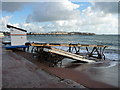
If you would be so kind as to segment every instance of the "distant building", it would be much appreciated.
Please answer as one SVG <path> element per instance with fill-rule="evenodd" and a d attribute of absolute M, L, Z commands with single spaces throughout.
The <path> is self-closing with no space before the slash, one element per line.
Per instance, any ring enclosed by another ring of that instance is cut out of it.
<path fill-rule="evenodd" d="M 27 38 L 26 34 L 27 36 L 27 31 L 20 28 L 15 27 L 10 25 L 6 25 L 8 26 L 6 27 L 10 29 L 11 43 L 11 46 L 21 45 L 25 45 L 25 43 L 27 42 Z"/>

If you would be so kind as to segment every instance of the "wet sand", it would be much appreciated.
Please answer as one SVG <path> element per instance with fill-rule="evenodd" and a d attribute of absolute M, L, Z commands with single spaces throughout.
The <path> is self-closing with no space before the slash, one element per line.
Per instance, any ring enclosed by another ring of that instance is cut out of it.
<path fill-rule="evenodd" d="M 60 78 L 62 78 L 62 79 L 69 79 L 74 81 L 88 88 L 94 88 L 94 89 L 97 89 L 97 88 L 118 88 L 117 81 L 115 81 L 115 84 L 113 84 L 108 82 L 110 78 L 113 78 L 112 82 L 114 82 L 114 78 L 116 78 L 116 76 L 115 75 L 116 75 L 116 73 L 114 73 L 115 74 L 113 77 L 112 74 L 114 71 L 112 72 L 111 71 L 108 71 L 111 70 L 111 68 L 113 68 L 113 67 L 109 68 L 109 70 L 107 70 L 106 68 L 100 68 L 100 69 L 97 69 L 97 67 L 105 66 L 106 67 L 106 66 L 109 66 L 108 61 L 105 61 L 103 64 L 100 65 L 100 64 L 79 64 L 77 63 L 77 64 L 74 63 L 74 64 L 73 63 L 72 64 L 70 63 L 69 64 L 68 63 L 66 65 L 63 65 L 63 67 L 49 67 L 49 63 L 46 62 L 40 62 L 40 60 L 37 60 L 36 59 L 32 57 L 32 55 L 30 53 L 26 53 L 26 52 L 23 53 L 23 52 L 21 52 L 19 51 L 19 52 L 15 52 L 16 54 L 18 54 L 22 56 L 28 60 L 34 63 L 34 64 L 36 64 L 38 67 L 47 72 Z M 104 76 L 103 74 L 105 74 L 105 72 L 109 72 L 109 74 L 106 73 L 107 74 L 107 77 Z M 108 78 L 108 81 L 106 80 L 104 81 L 104 78 Z M 104 72 L 101 72 L 101 70 L 104 71 Z M 103 70 L 106 70 L 106 71 Z M 117 79 L 119 79 L 117 78 Z M 97 69 L 97 70 L 96 69 Z M 118 69 L 117 69 L 118 70 Z M 96 71 L 95 71 L 96 70 Z M 116 71 L 115 72 L 116 72 Z M 97 72 L 98 72 L 98 73 Z M 95 76 L 96 75 L 96 76 Z M 101 80 L 102 79 L 102 80 Z"/>

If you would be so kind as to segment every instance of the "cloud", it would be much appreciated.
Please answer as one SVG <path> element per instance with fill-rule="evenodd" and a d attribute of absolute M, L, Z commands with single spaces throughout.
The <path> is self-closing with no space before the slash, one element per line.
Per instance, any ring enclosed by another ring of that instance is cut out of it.
<path fill-rule="evenodd" d="M 119 0 L 86 0 L 88 2 L 119 2 Z M 85 2 L 85 0 L 83 1 Z"/>
<path fill-rule="evenodd" d="M 95 10 L 91 8 L 93 7 L 88 7 L 87 9 L 82 12 L 81 20 L 82 20 L 81 26 L 81 30 L 85 31 L 92 32 L 100 34 L 100 33 L 103 34 L 103 33 L 110 34 L 117 34 L 118 32 L 118 16 L 114 14 L 110 13 L 105 13 L 102 11 L 93 11 Z"/>
<path fill-rule="evenodd" d="M 2 31 L 8 31 L 8 28 L 7 30 L 6 26 L 9 22 L 9 21 L 12 16 L 6 16 L 1 18 L 0 19 L 0 27 Z"/>
<path fill-rule="evenodd" d="M 106 13 L 115 13 L 113 14 L 118 13 L 118 2 L 95 2 L 93 3 L 94 5 L 93 9 L 98 9 L 96 10 L 104 11 Z"/>
<path fill-rule="evenodd" d="M 36 25 L 38 24 L 28 23 L 23 23 L 25 24 L 20 24 L 20 26 L 24 28 L 29 32 L 44 32 L 45 31 L 43 27 L 44 26 Z"/>
<path fill-rule="evenodd" d="M 57 29 L 56 30 L 62 31 L 66 31 L 71 32 L 69 31 L 84 32 L 90 32 L 100 34 L 117 34 L 118 32 L 118 19 L 117 15 L 115 15 L 111 13 L 105 13 L 102 11 L 93 11 L 95 10 L 91 8 L 93 7 L 88 7 L 87 9 L 83 10 L 80 14 L 80 18 L 79 18 L 75 20 L 62 20 L 54 21 L 53 26 L 52 24 L 52 29 L 53 27 Z M 48 27 L 49 29 L 51 28 L 49 27 Z"/>
<path fill-rule="evenodd" d="M 7 24 L 9 20 L 12 16 L 7 16 L 0 18 L 1 24 L 2 25 L 6 25 Z"/>
<path fill-rule="evenodd" d="M 22 8 L 26 3 L 24 2 L 2 2 L 2 11 L 11 12 L 13 12 L 21 10 Z"/>
<path fill-rule="evenodd" d="M 61 2 L 40 2 L 35 6 L 34 11 L 31 15 L 29 15 L 26 21 L 29 22 L 40 22 L 49 21 L 64 20 L 74 19 L 78 18 L 80 13 L 79 10 L 76 9 L 79 8 L 79 5 L 72 3 L 71 2 L 66 0 L 67 1 Z"/>
<path fill-rule="evenodd" d="M 27 21 L 27 22 L 10 24 L 24 29 L 26 29 L 29 33 L 29 31 L 36 32 L 43 32 L 60 31 L 66 31 L 71 32 L 69 31 L 84 32 L 90 32 L 100 34 L 117 34 L 118 32 L 118 18 L 117 13 L 115 10 L 116 6 L 115 9 L 112 5 L 116 3 L 104 2 L 96 2 L 93 4 L 94 8 L 91 6 L 81 11 L 78 8 L 81 6 L 77 4 L 75 4 L 69 1 L 64 1 L 66 2 L 44 2 L 34 3 L 30 4 L 34 7 L 33 10 L 34 10 L 31 15 L 29 15 L 26 21 Z M 2 20 L 3 26 L 7 23 L 9 23 L 10 16 L 7 16 L 2 18 L 5 18 Z M 15 10 L 10 9 L 10 10 L 6 8 L 3 9 L 10 12 L 14 12 Z M 26 4 L 21 4 L 20 7 L 16 8 L 16 12 L 18 10 Z M 13 8 L 12 6 L 11 8 Z M 27 23 L 28 21 L 29 23 Z M 108 6 L 109 5 L 111 6 Z M 33 23 L 34 22 L 36 23 Z"/>
<path fill-rule="evenodd" d="M 11 30 L 6 27 L 7 24 L 17 27 L 27 30 L 29 32 L 44 32 L 45 31 L 43 27 L 35 23 L 29 23 L 29 24 L 24 22 L 22 23 L 10 23 L 10 18 L 11 20 L 12 16 L 5 16 L 1 18 L 0 19 L 0 27 L 1 31 L 9 31 Z"/>

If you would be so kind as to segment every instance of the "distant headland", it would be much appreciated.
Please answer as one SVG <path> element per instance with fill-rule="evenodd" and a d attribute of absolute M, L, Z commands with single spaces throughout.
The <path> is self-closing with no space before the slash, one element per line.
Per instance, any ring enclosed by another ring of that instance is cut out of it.
<path fill-rule="evenodd" d="M 33 33 L 31 32 L 26 34 L 31 35 L 95 35 L 95 33 L 88 33 L 76 32 L 54 32 L 42 33 Z"/>
<path fill-rule="evenodd" d="M 95 33 L 89 33 L 77 32 L 54 32 L 42 33 L 33 32 L 30 32 L 26 34 L 29 35 L 95 35 Z M 9 35 L 11 33 L 9 32 L 3 32 L 4 35 Z"/>

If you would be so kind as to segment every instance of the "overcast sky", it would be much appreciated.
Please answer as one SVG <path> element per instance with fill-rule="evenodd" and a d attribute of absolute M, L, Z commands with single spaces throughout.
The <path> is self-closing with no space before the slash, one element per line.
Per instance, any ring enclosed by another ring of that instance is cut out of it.
<path fill-rule="evenodd" d="M 10 30 L 6 28 L 6 24 L 8 24 L 25 29 L 29 32 L 44 32 L 61 31 L 74 32 L 72 31 L 79 32 L 87 32 L 99 34 L 118 34 L 118 2 L 95 2 L 86 0 L 90 2 L 80 2 L 65 0 L 61 1 L 63 2 L 2 2 L 2 9 L 0 9 L 2 12 L 2 16 L 0 16 L 0 22 L 1 20 L 0 27 L 1 28 L 5 31 L 6 31 Z"/>

